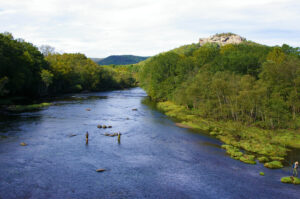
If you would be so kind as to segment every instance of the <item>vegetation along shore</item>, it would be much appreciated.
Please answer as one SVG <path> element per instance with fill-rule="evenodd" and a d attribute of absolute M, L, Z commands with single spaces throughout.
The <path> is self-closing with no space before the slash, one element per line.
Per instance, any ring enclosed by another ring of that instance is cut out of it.
<path fill-rule="evenodd" d="M 15 39 L 12 33 L 0 33 L 0 106 L 9 111 L 22 111 L 38 109 L 50 104 L 40 103 L 40 98 L 47 98 L 67 93 L 83 92 L 90 91 L 101 91 L 127 88 L 136 86 L 136 80 L 130 67 L 124 66 L 113 67 L 109 66 L 100 66 L 83 54 L 79 53 L 59 53 L 55 52 L 54 48 L 49 46 L 42 46 L 39 48 L 21 39 Z"/>
<path fill-rule="evenodd" d="M 285 158 L 290 148 L 300 148 L 299 120 L 300 106 L 300 49 L 285 45 L 272 47 L 256 43 L 231 33 L 224 33 L 215 35 L 206 39 L 200 39 L 199 43 L 183 46 L 150 58 L 142 64 L 139 74 L 139 81 L 152 100 L 158 102 L 157 106 L 167 115 L 179 120 L 182 125 L 206 131 L 224 142 L 223 147 L 232 158 L 237 159 L 246 163 L 255 164 L 257 159 L 269 168 L 281 168 L 285 162 Z"/>

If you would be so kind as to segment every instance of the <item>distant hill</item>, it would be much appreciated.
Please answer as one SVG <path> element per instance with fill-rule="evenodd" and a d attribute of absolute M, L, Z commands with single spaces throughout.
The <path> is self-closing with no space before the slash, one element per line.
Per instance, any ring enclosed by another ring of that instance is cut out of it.
<path fill-rule="evenodd" d="M 118 65 L 122 65 L 135 64 L 142 61 L 150 57 L 146 57 L 130 55 L 113 55 L 102 59 L 98 58 L 91 58 L 93 61 L 101 65 L 112 65 L 110 64 Z"/>

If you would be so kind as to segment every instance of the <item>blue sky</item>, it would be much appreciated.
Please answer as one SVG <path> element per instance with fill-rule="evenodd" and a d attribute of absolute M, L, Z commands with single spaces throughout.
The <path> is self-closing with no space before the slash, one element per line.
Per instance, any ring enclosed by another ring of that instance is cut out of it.
<path fill-rule="evenodd" d="M 233 32 L 253 41 L 269 45 L 279 45 L 286 43 L 292 46 L 300 46 L 300 0 L 294 0 L 208 0 L 113 0 L 107 1 L 97 0 L 0 0 L 0 32 L 12 32 L 15 38 L 22 38 L 38 46 L 46 44 L 54 47 L 59 52 L 78 52 L 83 53 L 90 57 L 105 57 L 109 55 L 129 54 L 149 56 L 178 47 L 185 44 L 196 43 L 200 37 L 207 37 L 216 33 Z"/>

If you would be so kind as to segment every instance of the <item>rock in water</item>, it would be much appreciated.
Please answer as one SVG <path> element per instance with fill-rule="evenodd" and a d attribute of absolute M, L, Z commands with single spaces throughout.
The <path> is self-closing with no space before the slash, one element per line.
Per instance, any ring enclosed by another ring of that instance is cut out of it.
<path fill-rule="evenodd" d="M 68 136 L 70 137 L 78 136 L 75 134 L 71 134 L 71 135 Z"/>
<path fill-rule="evenodd" d="M 97 169 L 96 172 L 102 172 L 106 171 L 106 169 Z"/>
<path fill-rule="evenodd" d="M 23 142 L 21 142 L 20 145 L 23 146 L 27 146 L 27 144 Z"/>
<path fill-rule="evenodd" d="M 102 125 L 97 125 L 97 128 L 102 128 Z"/>
<path fill-rule="evenodd" d="M 89 108 L 87 108 L 86 111 L 91 111 L 91 109 Z"/>
<path fill-rule="evenodd" d="M 131 110 L 133 111 L 137 111 L 139 109 L 135 108 L 133 109 Z"/>
<path fill-rule="evenodd" d="M 103 135 L 111 137 L 118 136 L 118 133 L 114 133 L 110 134 L 111 133 L 106 133 Z"/>

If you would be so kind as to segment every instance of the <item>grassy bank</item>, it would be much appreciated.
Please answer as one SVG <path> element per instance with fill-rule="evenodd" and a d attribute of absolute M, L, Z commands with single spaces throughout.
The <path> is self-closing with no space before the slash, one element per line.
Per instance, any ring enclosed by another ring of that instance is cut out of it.
<path fill-rule="evenodd" d="M 246 163 L 255 164 L 255 159 L 257 159 L 265 165 L 265 167 L 272 168 L 281 168 L 284 161 L 284 158 L 287 154 L 289 148 L 300 148 L 300 134 L 292 130 L 267 130 L 251 126 L 246 126 L 236 122 L 210 121 L 210 120 L 201 118 L 197 116 L 190 110 L 182 106 L 179 106 L 169 101 L 164 102 L 158 102 L 157 107 L 170 117 L 180 120 L 181 124 L 204 131 L 217 138 L 226 144 L 223 147 L 231 157 Z M 244 153 L 239 150 L 243 149 Z"/>
<path fill-rule="evenodd" d="M 13 112 L 18 112 L 31 111 L 38 110 L 44 107 L 47 107 L 51 105 L 51 103 L 41 103 L 39 104 L 23 105 L 12 105 L 7 107 L 7 110 Z"/>

